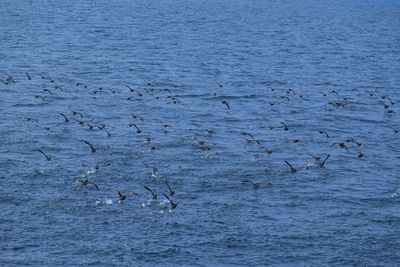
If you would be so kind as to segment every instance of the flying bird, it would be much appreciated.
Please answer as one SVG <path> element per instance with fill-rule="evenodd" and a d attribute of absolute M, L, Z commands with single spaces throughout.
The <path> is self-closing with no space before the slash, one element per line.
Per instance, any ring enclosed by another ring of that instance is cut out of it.
<path fill-rule="evenodd" d="M 91 153 L 95 153 L 96 152 L 96 148 L 94 148 L 94 146 L 90 143 L 88 141 L 84 140 L 83 142 L 88 145 L 89 145 L 91 149 Z"/>
<path fill-rule="evenodd" d="M 296 170 L 288 161 L 284 160 L 284 161 L 290 168 L 292 173 L 293 173 L 297 172 L 297 168 Z"/>
<path fill-rule="evenodd" d="M 40 149 L 37 149 L 39 152 L 45 156 L 47 161 L 50 161 L 52 158 L 45 153 Z"/>
<path fill-rule="evenodd" d="M 230 109 L 230 107 L 227 101 L 223 100 L 225 101 L 222 101 L 223 104 L 225 104 L 229 111 Z"/>
<path fill-rule="evenodd" d="M 168 182 L 167 181 L 166 179 L 165 181 L 164 181 L 167 186 L 169 191 L 169 195 L 172 196 L 175 194 L 175 191 L 171 189 L 171 188 Z"/>
<path fill-rule="evenodd" d="M 153 201 L 154 200 L 157 200 L 157 196 L 158 197 L 157 193 L 150 189 L 149 187 L 145 186 L 143 187 L 150 192 L 152 196 Z"/>
<path fill-rule="evenodd" d="M 90 181 L 87 179 L 82 179 L 84 180 L 79 179 L 78 181 L 77 179 L 77 184 L 82 187 L 87 186 L 91 186 L 98 190 L 99 190 L 99 188 L 95 183 Z"/>

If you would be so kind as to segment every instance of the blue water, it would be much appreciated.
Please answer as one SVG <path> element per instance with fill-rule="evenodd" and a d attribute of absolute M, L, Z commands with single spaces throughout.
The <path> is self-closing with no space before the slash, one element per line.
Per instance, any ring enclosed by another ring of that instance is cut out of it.
<path fill-rule="evenodd" d="M 400 129 L 399 107 L 400 71 L 400 1 L 327 0 L 273 1 L 158 1 L 99 0 L 93 1 L 18 1 L 2 0 L 0 9 L 0 266 L 390 266 L 397 266 L 400 259 L 400 177 L 399 173 L 400 135 L 391 128 Z M 162 193 L 168 194 L 165 179 L 176 192 L 171 198 L 180 204 L 173 210 Z M 136 193 L 120 203 L 114 189 Z M 309 154 L 330 157 L 322 169 Z M 241 180 L 261 181 L 270 180 L 256 190 Z M 158 199 L 153 201 L 143 185 L 158 192 Z M 98 186 L 80 186 L 79 180 L 89 179 Z M 99 128 L 86 125 L 104 125 L 111 136 Z M 97 149 L 94 154 L 84 141 L 89 141 Z M 298 170 L 293 174 L 284 160 L 289 162 Z M 352 136 L 361 146 L 345 141 Z M 333 143 L 345 143 L 348 152 Z M 49 155 L 52 159 L 48 162 L 38 149 Z M 285 122 L 290 130 L 285 131 L 280 122 Z M 60 113 L 66 114 L 70 122 L 65 122 Z M 141 133 L 137 133 L 132 123 L 140 127 Z M 258 142 L 241 132 L 250 133 Z M 326 131 L 330 138 L 318 132 Z M 153 166 L 159 171 L 152 175 Z"/>

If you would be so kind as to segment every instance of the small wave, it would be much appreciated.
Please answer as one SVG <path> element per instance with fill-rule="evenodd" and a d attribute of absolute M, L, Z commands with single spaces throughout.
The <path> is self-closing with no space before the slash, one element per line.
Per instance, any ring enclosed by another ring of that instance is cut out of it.
<path fill-rule="evenodd" d="M 395 192 L 391 194 L 391 197 L 399 197 L 400 195 L 400 187 L 398 187 Z"/>
<path fill-rule="evenodd" d="M 94 206 L 102 205 L 100 204 L 110 205 L 114 204 L 113 200 L 111 199 L 105 199 L 104 201 L 98 200 L 96 200 L 94 204 L 96 205 Z"/>

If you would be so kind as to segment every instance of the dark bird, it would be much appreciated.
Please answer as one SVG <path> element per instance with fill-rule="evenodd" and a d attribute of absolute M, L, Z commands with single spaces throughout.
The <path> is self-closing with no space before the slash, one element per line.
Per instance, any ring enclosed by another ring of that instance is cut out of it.
<path fill-rule="evenodd" d="M 179 202 L 173 202 L 170 197 L 163 193 L 163 195 L 167 198 L 171 205 L 171 208 L 174 209 L 177 207 L 177 206 L 183 199 Z"/>
<path fill-rule="evenodd" d="M 31 81 L 31 79 L 30 75 L 26 72 L 25 73 L 27 77 L 29 81 L 30 79 Z"/>
<path fill-rule="evenodd" d="M 353 149 L 356 150 L 357 154 L 358 152 L 358 157 L 360 158 L 364 157 L 364 155 L 361 151 L 356 148 L 357 147 L 352 146 Z"/>
<path fill-rule="evenodd" d="M 172 196 L 175 194 L 175 191 L 173 190 L 172 189 L 166 179 L 165 181 L 164 181 L 167 186 L 169 191 L 169 195 Z"/>
<path fill-rule="evenodd" d="M 346 149 L 347 152 L 349 152 L 349 151 L 345 143 L 335 143 L 331 146 L 337 145 L 338 147 L 344 149 L 342 148 Z"/>
<path fill-rule="evenodd" d="M 251 139 L 247 139 L 245 140 L 247 144 L 253 144 L 257 143 L 257 144 L 261 145 L 261 142 L 259 140 Z"/>
<path fill-rule="evenodd" d="M 339 94 L 334 90 L 329 93 L 331 94 L 335 94 L 338 98 L 339 96 Z"/>
<path fill-rule="evenodd" d="M 89 87 L 85 84 L 81 82 L 79 82 L 75 84 L 77 85 L 75 86 L 83 86 L 85 88 Z"/>
<path fill-rule="evenodd" d="M 288 102 L 290 102 L 290 98 L 288 96 L 284 95 L 285 96 L 281 96 L 280 98 L 288 100 Z"/>
<path fill-rule="evenodd" d="M 200 140 L 196 142 L 200 145 L 204 145 L 206 142 L 202 140 Z"/>
<path fill-rule="evenodd" d="M 400 130 L 397 129 L 393 127 L 390 127 L 394 132 L 396 134 L 400 132 Z"/>
<path fill-rule="evenodd" d="M 39 121 L 37 121 L 39 120 L 34 118 L 28 117 L 25 119 L 28 121 L 32 121 L 36 123 L 37 125 Z"/>
<path fill-rule="evenodd" d="M 314 159 L 316 163 L 319 167 L 324 167 L 324 165 L 327 159 L 328 160 L 330 158 L 330 154 L 327 155 L 324 160 L 321 161 L 321 157 L 312 155 L 311 154 L 307 154 L 310 155 L 313 159 L 314 157 Z"/>
<path fill-rule="evenodd" d="M 124 200 L 129 196 L 133 196 L 138 195 L 138 194 L 134 192 L 130 192 L 126 194 L 124 194 L 120 191 L 115 189 L 113 191 L 117 193 L 119 197 L 119 201 L 122 202 Z"/>
<path fill-rule="evenodd" d="M 213 136 L 211 135 L 216 134 L 216 131 L 211 129 L 207 129 L 206 131 L 208 136 Z"/>
<path fill-rule="evenodd" d="M 240 132 L 240 136 L 241 135 L 247 136 L 245 135 L 249 136 L 254 140 L 253 134 L 252 136 L 250 133 L 246 132 Z"/>
<path fill-rule="evenodd" d="M 64 122 L 67 123 L 70 121 L 66 116 L 67 115 L 62 114 L 64 113 L 60 113 L 58 114 L 64 117 Z"/>
<path fill-rule="evenodd" d="M 13 82 L 11 83 L 15 84 L 15 82 L 14 78 L 10 75 L 6 73 L 4 74 L 8 77 L 5 78 L 7 85 L 9 82 Z"/>
<path fill-rule="evenodd" d="M 347 138 L 345 141 L 349 143 L 352 143 L 357 145 L 358 147 L 362 145 L 362 144 L 358 142 L 358 141 L 353 138 Z"/>
<path fill-rule="evenodd" d="M 81 125 L 84 125 L 86 122 L 84 120 L 80 120 L 75 118 L 71 118 L 76 121 Z"/>
<path fill-rule="evenodd" d="M 96 151 L 96 150 L 92 144 L 87 141 L 84 140 L 83 142 L 91 147 L 91 153 L 95 153 Z"/>
<path fill-rule="evenodd" d="M 369 96 L 373 96 L 378 90 L 379 89 L 375 89 L 375 91 L 367 91 L 369 95 Z"/>
<path fill-rule="evenodd" d="M 319 132 L 321 135 L 325 135 L 327 137 L 325 138 L 329 138 L 329 134 L 325 131 L 319 130 Z"/>
<path fill-rule="evenodd" d="M 285 130 L 283 131 L 288 131 L 289 129 L 285 123 L 284 122 L 280 122 L 283 126 L 279 128 L 283 128 Z"/>
<path fill-rule="evenodd" d="M 150 192 L 152 196 L 153 201 L 154 200 L 157 200 L 157 195 L 158 197 L 157 193 L 156 193 L 152 190 L 146 186 L 143 187 Z"/>
<path fill-rule="evenodd" d="M 45 153 L 40 149 L 37 149 L 39 152 L 45 156 L 47 161 L 50 161 L 52 158 Z"/>
<path fill-rule="evenodd" d="M 80 119 L 84 119 L 83 115 L 81 115 L 83 114 L 77 111 L 72 111 L 73 116 L 74 115 L 78 115 L 82 118 Z"/>
<path fill-rule="evenodd" d="M 57 89 L 61 91 L 62 92 L 64 92 L 63 88 L 59 86 L 54 86 L 54 89 Z"/>
<path fill-rule="evenodd" d="M 377 102 L 383 106 L 385 110 L 389 108 L 390 106 L 391 105 L 384 103 L 386 102 L 381 101 Z"/>
<path fill-rule="evenodd" d="M 254 182 L 250 180 L 243 180 L 240 182 L 244 183 L 248 183 L 252 185 L 255 190 L 260 188 L 261 186 L 262 185 L 266 183 L 266 185 L 270 185 L 271 183 L 267 180 L 264 181 L 259 183 L 258 182 Z"/>
<path fill-rule="evenodd" d="M 209 151 L 215 146 L 217 145 L 215 144 L 211 144 L 213 145 L 204 145 L 200 147 L 203 151 Z"/>
<path fill-rule="evenodd" d="M 43 89 L 44 92 L 48 92 L 51 96 L 52 95 L 54 94 L 48 89 Z"/>
<path fill-rule="evenodd" d="M 139 133 L 143 132 L 134 124 L 133 123 L 129 124 L 130 129 L 131 127 L 135 127 L 136 128 L 136 132 Z"/>
<path fill-rule="evenodd" d="M 37 99 L 40 98 L 44 103 L 45 101 L 44 97 L 37 95 L 36 95 L 33 97 Z"/>
<path fill-rule="evenodd" d="M 290 167 L 292 173 L 293 173 L 297 172 L 297 168 L 296 170 L 289 162 L 285 160 L 284 162 Z"/>
<path fill-rule="evenodd" d="M 99 188 L 95 183 L 88 180 L 89 179 L 84 179 L 82 180 L 77 180 L 77 184 L 80 186 L 84 187 L 85 186 L 92 186 L 96 189 L 99 190 Z"/>
<path fill-rule="evenodd" d="M 229 111 L 230 109 L 230 107 L 227 101 L 223 100 L 222 103 L 225 104 L 228 109 Z"/>
<path fill-rule="evenodd" d="M 328 104 L 332 105 L 337 108 L 342 107 L 344 108 L 346 104 L 344 102 L 338 101 L 332 101 L 328 102 Z"/>
<path fill-rule="evenodd" d="M 104 127 L 101 127 L 100 130 L 104 130 L 106 132 L 107 136 L 107 137 L 111 137 L 112 136 L 110 132 Z"/>
<path fill-rule="evenodd" d="M 266 153 L 268 153 L 270 155 L 274 152 L 270 149 L 264 147 Z"/>
<path fill-rule="evenodd" d="M 143 123 L 144 119 L 144 118 L 138 115 L 131 114 L 131 115 L 133 118 L 134 119 L 140 119 Z"/>

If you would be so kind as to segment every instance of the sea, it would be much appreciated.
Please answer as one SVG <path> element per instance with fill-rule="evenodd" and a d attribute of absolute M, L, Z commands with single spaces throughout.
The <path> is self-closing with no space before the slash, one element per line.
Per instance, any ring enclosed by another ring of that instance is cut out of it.
<path fill-rule="evenodd" d="M 0 0 L 0 266 L 11 266 L 400 266 L 400 1 L 393 0 L 122 0 L 62 1 Z"/>

